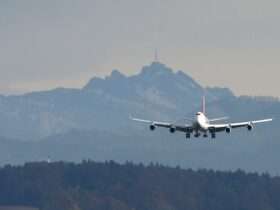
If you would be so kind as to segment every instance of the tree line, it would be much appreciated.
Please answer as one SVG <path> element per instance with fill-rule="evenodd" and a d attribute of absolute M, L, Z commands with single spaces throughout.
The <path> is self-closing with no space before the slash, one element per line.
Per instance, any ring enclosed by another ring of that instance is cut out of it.
<path fill-rule="evenodd" d="M 272 177 L 267 174 L 247 173 L 241 170 L 233 172 L 222 172 L 211 170 L 199 170 L 195 171 L 190 169 L 186 170 L 178 167 L 174 168 L 167 167 L 157 164 L 151 164 L 147 166 L 140 164 L 135 164 L 128 162 L 122 165 L 112 161 L 101 163 L 90 161 L 83 161 L 82 163 L 78 163 L 57 162 L 53 163 L 41 162 L 27 163 L 23 166 L 15 166 L 7 165 L 4 167 L 0 168 L 0 206 L 18 205 L 19 206 L 31 206 L 43 210 L 142 210 L 235 210 L 280 210 L 280 177 Z"/>

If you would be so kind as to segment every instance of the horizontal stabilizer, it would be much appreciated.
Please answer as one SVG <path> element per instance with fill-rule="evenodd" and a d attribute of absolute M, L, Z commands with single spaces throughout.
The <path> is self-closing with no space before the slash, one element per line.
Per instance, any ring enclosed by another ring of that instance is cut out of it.
<path fill-rule="evenodd" d="M 221 117 L 219 118 L 209 119 L 209 122 L 212 122 L 226 120 L 230 118 L 228 117 Z"/>

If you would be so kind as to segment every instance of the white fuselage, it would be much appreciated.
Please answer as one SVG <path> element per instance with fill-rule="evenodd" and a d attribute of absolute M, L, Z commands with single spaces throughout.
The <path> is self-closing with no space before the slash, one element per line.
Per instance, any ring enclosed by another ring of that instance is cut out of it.
<path fill-rule="evenodd" d="M 204 131 L 204 132 L 208 130 L 209 125 L 209 121 L 207 117 L 206 117 L 204 113 L 200 112 L 199 111 L 196 115 L 196 122 L 194 123 L 194 127 L 197 132 L 200 131 Z"/>

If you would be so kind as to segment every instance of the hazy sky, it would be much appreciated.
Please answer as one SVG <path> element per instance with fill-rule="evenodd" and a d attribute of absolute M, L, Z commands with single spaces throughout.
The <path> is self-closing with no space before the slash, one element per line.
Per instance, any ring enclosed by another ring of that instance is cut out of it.
<path fill-rule="evenodd" d="M 236 94 L 263 95 L 269 95 L 280 96 L 280 25 L 280 0 L 125 0 L 0 0 L 0 93 L 6 94 L 53 88 L 60 86 L 71 87 L 82 87 L 91 77 L 108 75 L 112 69 L 118 69 L 128 75 L 138 73 L 142 66 L 150 63 L 154 56 L 154 49 L 158 48 L 160 61 L 175 69 L 181 69 L 193 77 L 204 86 L 221 86 L 230 87 Z"/>

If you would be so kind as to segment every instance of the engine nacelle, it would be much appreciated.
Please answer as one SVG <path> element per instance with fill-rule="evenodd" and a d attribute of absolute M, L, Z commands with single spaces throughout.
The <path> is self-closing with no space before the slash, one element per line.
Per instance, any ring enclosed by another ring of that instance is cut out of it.
<path fill-rule="evenodd" d="M 247 127 L 248 131 L 250 131 L 254 128 L 253 127 L 252 123 L 248 124 Z"/>
<path fill-rule="evenodd" d="M 226 132 L 227 133 L 231 133 L 231 127 L 229 126 L 228 127 L 227 126 L 225 130 Z"/>
<path fill-rule="evenodd" d="M 154 126 L 156 125 L 150 125 L 150 127 L 149 127 L 151 131 L 154 131 L 156 127 Z"/>
<path fill-rule="evenodd" d="M 170 127 L 169 131 L 171 132 L 169 133 L 174 133 L 176 131 L 175 127 Z"/>
<path fill-rule="evenodd" d="M 189 127 L 187 127 L 186 132 L 191 134 L 193 131 L 193 129 Z"/>

